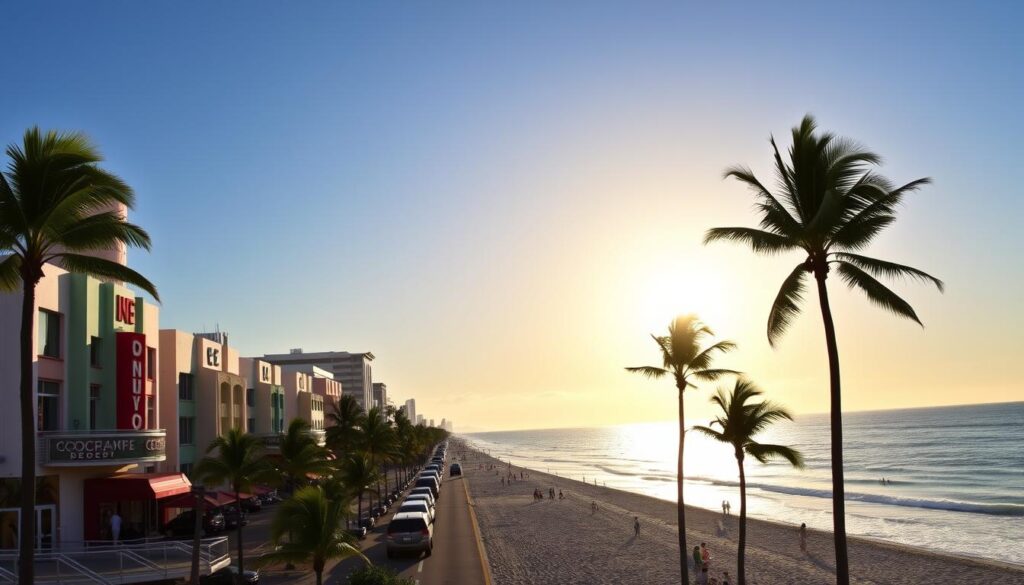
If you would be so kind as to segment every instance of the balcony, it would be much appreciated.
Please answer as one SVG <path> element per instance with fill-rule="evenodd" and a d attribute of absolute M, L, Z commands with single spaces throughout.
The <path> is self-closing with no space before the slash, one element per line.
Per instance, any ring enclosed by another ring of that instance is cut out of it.
<path fill-rule="evenodd" d="M 107 466 L 165 461 L 166 457 L 166 430 L 104 430 L 82 431 L 56 431 L 39 433 L 39 450 L 40 464 L 49 467 L 74 467 Z"/>

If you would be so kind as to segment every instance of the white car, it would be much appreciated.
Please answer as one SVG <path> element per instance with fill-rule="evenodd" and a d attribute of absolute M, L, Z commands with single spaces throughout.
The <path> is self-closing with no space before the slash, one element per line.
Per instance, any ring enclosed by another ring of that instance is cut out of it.
<path fill-rule="evenodd" d="M 397 513 L 388 524 L 386 535 L 387 556 L 392 559 L 396 552 L 412 551 L 430 556 L 432 551 L 433 524 L 427 515 L 421 512 L 411 513 Z"/>
<path fill-rule="evenodd" d="M 417 512 L 427 514 L 431 522 L 435 522 L 435 515 L 434 508 L 424 499 L 405 500 L 399 507 L 396 514 L 400 514 L 408 512 L 412 513 Z"/>
<path fill-rule="evenodd" d="M 413 489 L 409 492 L 409 496 L 418 495 L 427 495 L 431 506 L 435 506 L 435 498 L 433 497 L 433 493 L 429 487 L 418 487 Z"/>
<path fill-rule="evenodd" d="M 407 496 L 403 502 L 420 501 L 425 501 L 431 509 L 435 507 L 434 501 L 431 494 L 416 494 Z"/>

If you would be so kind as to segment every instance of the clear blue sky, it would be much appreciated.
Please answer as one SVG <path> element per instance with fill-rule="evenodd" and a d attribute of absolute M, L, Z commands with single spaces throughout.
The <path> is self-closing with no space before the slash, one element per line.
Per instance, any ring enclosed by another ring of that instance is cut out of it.
<path fill-rule="evenodd" d="M 783 135 L 806 112 L 814 112 L 823 126 L 862 141 L 886 156 L 885 172 L 899 181 L 929 175 L 937 182 L 907 206 L 905 219 L 874 248 L 878 255 L 919 265 L 948 280 L 947 295 L 903 286 L 929 328 L 894 321 L 838 287 L 840 340 L 852 382 L 849 405 L 864 408 L 1020 398 L 1024 393 L 1008 373 L 989 374 L 1024 352 L 1022 200 L 1018 176 L 1024 131 L 1024 38 L 1019 31 L 1023 11 L 1014 3 L 769 3 L 741 8 L 714 3 L 343 2 L 263 3 L 41 2 L 6 5 L 0 25 L 4 81 L 0 96 L 0 140 L 13 143 L 29 125 L 87 131 L 107 155 L 107 166 L 134 185 L 140 202 L 132 218 L 152 232 L 154 251 L 131 253 L 130 262 L 156 282 L 164 299 L 162 326 L 194 330 L 220 325 L 246 355 L 297 348 L 375 351 L 378 375 L 400 399 L 415 395 L 426 414 L 484 428 L 595 424 L 671 417 L 671 393 L 623 375 L 621 366 L 654 359 L 647 335 L 651 300 L 648 288 L 711 286 L 655 317 L 663 324 L 677 311 L 698 310 L 745 349 L 735 360 L 799 411 L 824 410 L 824 357 L 813 304 L 781 350 L 769 351 L 763 333 L 767 308 L 788 266 L 725 247 L 702 249 L 699 235 L 713 225 L 753 225 L 749 198 L 740 187 L 719 180 L 723 167 L 741 161 L 766 170 L 768 134 Z M 883 334 L 888 344 L 862 343 Z"/>

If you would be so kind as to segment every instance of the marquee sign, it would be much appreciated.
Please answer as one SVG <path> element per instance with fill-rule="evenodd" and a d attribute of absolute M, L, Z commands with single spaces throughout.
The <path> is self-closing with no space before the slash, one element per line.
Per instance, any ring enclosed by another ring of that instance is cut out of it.
<path fill-rule="evenodd" d="M 62 466 L 113 465 L 136 462 L 162 461 L 166 459 L 166 431 L 143 431 L 141 432 L 85 433 L 57 433 L 44 435 L 45 446 L 42 452 L 44 465 Z"/>
<path fill-rule="evenodd" d="M 146 402 L 145 383 L 146 361 L 146 343 L 144 334 L 131 332 L 117 332 L 116 337 L 116 352 L 117 424 L 117 429 L 141 430 L 146 428 Z"/>

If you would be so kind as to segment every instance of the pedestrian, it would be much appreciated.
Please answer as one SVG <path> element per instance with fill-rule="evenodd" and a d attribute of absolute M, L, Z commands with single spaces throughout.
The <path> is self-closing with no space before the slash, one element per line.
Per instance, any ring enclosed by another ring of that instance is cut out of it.
<path fill-rule="evenodd" d="M 703 541 L 700 546 L 701 553 L 702 565 L 709 566 L 710 553 L 706 545 Z"/>
<path fill-rule="evenodd" d="M 505 483 L 505 478 L 503 477 L 502 476 L 501 481 L 501 482 L 504 487 Z"/>
<path fill-rule="evenodd" d="M 726 511 L 727 515 L 731 515 L 731 504 L 727 499 L 726 501 Z"/>
<path fill-rule="evenodd" d="M 114 544 L 118 544 L 122 525 L 122 519 L 119 515 L 115 509 L 110 519 L 112 538 Z"/>
<path fill-rule="evenodd" d="M 729 573 L 726 571 L 724 572 L 723 573 L 723 578 L 721 582 L 721 585 L 730 585 Z"/>
<path fill-rule="evenodd" d="M 800 551 L 806 552 L 806 539 L 807 533 L 806 524 L 802 523 L 799 530 Z"/>
<path fill-rule="evenodd" d="M 598 508 L 596 501 L 592 501 L 591 504 L 591 508 L 592 514 L 596 512 Z"/>
<path fill-rule="evenodd" d="M 692 556 L 694 565 L 694 569 L 698 574 L 703 566 L 703 563 L 699 546 L 693 546 Z"/>
<path fill-rule="evenodd" d="M 638 516 L 635 516 L 634 521 L 634 528 L 635 536 L 639 538 L 640 530 L 640 524 Z"/>
<path fill-rule="evenodd" d="M 559 490 L 558 495 L 559 493 L 559 500 L 564 499 L 564 496 L 562 490 Z"/>
<path fill-rule="evenodd" d="M 726 513 L 727 507 L 726 500 L 723 500 L 721 503 L 722 513 L 723 511 L 723 516 L 727 514 Z"/>

